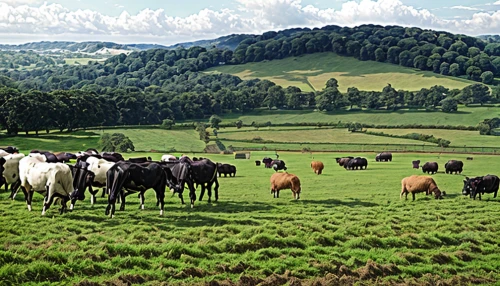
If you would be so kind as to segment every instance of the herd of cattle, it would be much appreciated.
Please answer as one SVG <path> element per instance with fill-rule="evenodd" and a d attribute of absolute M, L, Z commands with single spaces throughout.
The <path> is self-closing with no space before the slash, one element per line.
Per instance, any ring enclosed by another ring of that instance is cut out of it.
<path fill-rule="evenodd" d="M 210 159 L 182 156 L 178 158 L 172 155 L 163 155 L 160 161 L 153 161 L 148 157 L 124 159 L 121 154 L 112 152 L 102 152 L 92 149 L 74 154 L 65 152 L 55 153 L 37 150 L 33 150 L 26 156 L 13 147 L 0 148 L 0 188 L 5 185 L 5 191 L 11 190 L 10 198 L 14 199 L 20 189 L 23 193 L 30 212 L 33 192 L 44 194 L 42 215 L 48 210 L 56 198 L 62 199 L 60 213 L 64 213 L 68 201 L 71 201 L 70 210 L 74 208 L 76 201 L 85 199 L 85 191 L 89 189 L 91 205 L 95 202 L 98 189 L 103 188 L 102 198 L 108 193 L 108 205 L 105 211 L 106 215 L 114 216 L 115 204 L 120 201 L 120 210 L 124 210 L 126 197 L 131 194 L 136 193 L 140 199 L 140 208 L 144 209 L 144 192 L 151 188 L 156 192 L 157 205 L 160 209 L 160 216 L 164 211 L 165 190 L 167 186 L 179 198 L 184 205 L 183 192 L 186 185 L 189 190 L 191 208 L 196 200 L 196 188 L 201 185 L 200 202 L 206 192 L 210 203 L 213 187 L 216 202 L 218 198 L 219 183 L 217 178 L 223 175 L 232 177 L 236 176 L 236 166 L 228 164 L 214 163 Z M 286 172 L 287 168 L 284 161 L 266 157 L 261 161 L 254 161 L 258 167 L 262 161 L 266 168 L 273 168 L 276 172 L 270 177 L 271 193 L 275 198 L 279 197 L 279 190 L 290 189 L 295 199 L 299 199 L 301 190 L 300 180 L 296 175 Z M 401 180 L 402 188 L 400 196 L 412 194 L 414 201 L 416 193 L 425 192 L 427 196 L 432 193 L 438 200 L 446 193 L 440 191 L 432 177 L 412 175 Z M 493 193 L 496 199 L 500 180 L 495 174 L 465 179 L 462 194 L 475 198 L 485 193 Z M 366 170 L 368 165 L 368 159 L 359 157 L 336 158 L 336 162 L 347 170 Z M 439 167 L 437 162 L 426 162 L 422 167 L 417 159 L 412 162 L 413 168 L 421 168 L 424 173 L 435 174 Z M 463 172 L 463 161 L 451 160 L 444 165 L 447 174 Z M 319 161 L 311 161 L 311 169 L 318 175 L 322 174 L 325 165 Z M 392 153 L 384 152 L 376 155 L 376 162 L 392 162 Z M 75 165 L 69 164 L 70 160 L 76 160 Z"/>
<path fill-rule="evenodd" d="M 164 155 L 161 161 L 153 161 L 149 158 L 133 158 L 125 160 L 121 154 L 112 152 L 104 152 L 100 153 L 93 149 L 75 154 L 62 152 L 58 153 L 37 150 L 33 150 L 27 155 L 21 154 L 15 147 L 0 149 L 0 188 L 5 185 L 5 191 L 11 190 L 10 198 L 14 199 L 20 189 L 23 193 L 30 212 L 33 193 L 38 192 L 44 195 L 42 215 L 48 210 L 56 198 L 62 199 L 60 213 L 64 213 L 68 201 L 71 202 L 70 209 L 74 208 L 76 201 L 85 199 L 85 192 L 88 188 L 91 198 L 91 205 L 95 202 L 98 189 L 103 187 L 103 196 L 108 193 L 108 205 L 105 211 L 106 215 L 114 216 L 115 210 L 115 204 L 121 201 L 120 210 L 125 210 L 125 197 L 136 192 L 141 201 L 140 206 L 144 209 L 144 192 L 149 189 L 154 189 L 161 216 L 164 210 L 165 187 L 177 194 L 184 205 L 183 193 L 184 187 L 188 186 L 191 208 L 196 200 L 196 188 L 201 185 L 200 202 L 207 191 L 209 203 L 214 189 L 215 201 L 218 201 L 218 190 L 219 186 L 217 175 L 234 177 L 237 173 L 234 165 L 215 163 L 208 159 L 200 158 L 191 159 L 185 155 L 180 158 L 170 155 Z M 71 160 L 77 160 L 74 165 L 67 163 Z"/>

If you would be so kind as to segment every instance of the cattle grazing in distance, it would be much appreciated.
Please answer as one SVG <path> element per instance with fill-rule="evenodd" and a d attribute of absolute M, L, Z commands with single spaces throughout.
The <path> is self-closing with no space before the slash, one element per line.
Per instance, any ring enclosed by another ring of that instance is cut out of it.
<path fill-rule="evenodd" d="M 344 163 L 344 168 L 347 170 L 358 170 L 358 169 L 362 170 L 367 168 L 368 162 L 366 158 L 357 157 L 352 159 L 351 159 L 346 163 Z"/>
<path fill-rule="evenodd" d="M 467 157 L 466 160 L 473 160 L 473 157 Z"/>
<path fill-rule="evenodd" d="M 285 172 L 278 172 L 280 173 L 275 173 L 271 176 L 270 180 L 271 186 L 271 192 L 274 198 L 279 198 L 279 194 L 280 190 L 286 189 L 290 189 L 292 191 L 294 199 L 299 200 L 301 191 L 300 179 L 296 175 Z"/>
<path fill-rule="evenodd" d="M 489 175 L 472 178 L 466 177 L 464 181 L 464 186 L 462 192 L 463 195 L 468 195 L 475 200 L 477 194 L 479 196 L 479 200 L 481 200 L 481 194 L 488 193 L 493 193 L 495 198 L 497 197 L 500 181 L 499 177 L 495 175 L 491 175 L 487 174 Z"/>
<path fill-rule="evenodd" d="M 419 169 L 420 168 L 419 163 L 420 165 L 420 160 L 415 160 L 413 161 L 412 162 L 412 168 L 417 169 Z"/>
<path fill-rule="evenodd" d="M 458 160 L 449 160 L 445 165 L 445 171 L 447 174 L 451 174 L 453 173 L 458 174 L 462 172 L 463 170 L 463 162 Z"/>
<path fill-rule="evenodd" d="M 272 167 L 275 171 L 276 172 L 280 170 L 282 170 L 286 171 L 287 169 L 286 165 L 285 167 L 285 161 L 276 159 L 271 162 Z"/>
<path fill-rule="evenodd" d="M 219 175 L 220 178 L 222 174 L 226 178 L 228 174 L 231 177 L 235 177 L 236 173 L 236 167 L 233 165 L 229 164 L 225 164 L 217 163 L 217 171 Z"/>
<path fill-rule="evenodd" d="M 404 195 L 406 200 L 409 192 L 412 194 L 413 202 L 415 199 L 415 193 L 425 192 L 427 196 L 428 194 L 433 193 L 436 199 L 442 199 L 442 196 L 445 195 L 445 192 L 441 192 L 433 178 L 430 176 L 425 176 L 413 175 L 408 177 L 403 178 L 401 182 L 402 188 L 400 198 Z"/>
<path fill-rule="evenodd" d="M 433 174 L 437 173 L 438 169 L 438 163 L 436 162 L 426 162 L 422 167 L 423 174 L 424 173 Z"/>
<path fill-rule="evenodd" d="M 30 156 L 26 156 L 19 161 L 19 172 L 21 188 L 25 196 L 28 209 L 30 212 L 33 193 L 34 191 L 44 194 L 45 198 L 42 213 L 43 216 L 56 198 L 61 199 L 61 206 L 60 213 L 62 214 L 67 208 L 66 204 L 70 199 L 70 194 L 74 191 L 72 174 L 69 166 L 62 163 L 48 163 L 41 161 L 39 156 L 32 157 Z"/>
<path fill-rule="evenodd" d="M 261 161 L 260 160 L 256 160 L 255 163 L 256 166 L 260 166 L 261 165 Z"/>
<path fill-rule="evenodd" d="M 376 159 L 377 162 L 381 162 L 386 161 L 384 162 L 391 161 L 392 161 L 392 153 L 388 152 L 384 152 L 377 154 L 375 159 Z"/>
<path fill-rule="evenodd" d="M 353 159 L 355 158 L 351 156 L 347 156 L 349 157 L 336 158 L 336 162 L 340 165 L 339 166 L 343 167 L 352 159 Z"/>
<path fill-rule="evenodd" d="M 322 172 L 324 168 L 324 164 L 320 161 L 312 161 L 311 163 L 311 167 L 316 174 L 318 175 L 322 174 Z"/>
<path fill-rule="evenodd" d="M 264 163 L 265 168 L 272 168 L 272 165 L 273 159 L 268 157 L 264 157 L 266 158 L 263 158 L 262 163 Z"/>

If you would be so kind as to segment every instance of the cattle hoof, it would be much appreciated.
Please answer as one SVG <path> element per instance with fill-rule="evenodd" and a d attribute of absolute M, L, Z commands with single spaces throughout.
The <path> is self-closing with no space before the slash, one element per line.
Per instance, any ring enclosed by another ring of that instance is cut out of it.
<path fill-rule="evenodd" d="M 191 208 L 194 208 L 194 204 L 191 204 Z"/>
<path fill-rule="evenodd" d="M 160 210 L 160 216 L 163 216 L 163 210 Z"/>
<path fill-rule="evenodd" d="M 74 208 L 74 204 L 71 204 L 69 209 L 70 209 L 71 212 Z"/>
<path fill-rule="evenodd" d="M 46 213 L 45 210 L 43 210 L 41 214 L 43 217 Z"/>
<path fill-rule="evenodd" d="M 144 205 L 141 205 L 140 209 L 143 210 L 144 210 Z"/>
<path fill-rule="evenodd" d="M 29 205 L 27 206 L 28 210 L 28 211 L 32 211 L 32 209 L 31 205 Z"/>

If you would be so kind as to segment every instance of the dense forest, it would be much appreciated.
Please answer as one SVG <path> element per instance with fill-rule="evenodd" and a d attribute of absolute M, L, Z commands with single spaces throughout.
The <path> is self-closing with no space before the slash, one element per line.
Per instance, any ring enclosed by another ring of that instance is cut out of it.
<path fill-rule="evenodd" d="M 266 80 L 256 80 L 244 81 L 237 77 L 225 74 L 208 74 L 201 72 L 208 68 L 223 64 L 238 64 L 255 61 L 270 60 L 310 53 L 330 51 L 364 60 L 373 60 L 414 67 L 424 70 L 429 69 L 446 75 L 465 76 L 490 84 L 500 73 L 500 44 L 462 35 L 455 35 L 445 32 L 390 26 L 363 25 L 355 28 L 328 26 L 321 29 L 290 29 L 278 32 L 268 32 L 258 36 L 250 35 L 241 42 L 235 50 L 198 47 L 137 51 L 112 57 L 103 62 L 96 62 L 85 65 L 46 65 L 39 68 L 19 70 L 6 68 L 0 71 L 0 115 L 0 127 L 13 134 L 23 131 L 35 131 L 53 128 L 70 130 L 89 126 L 108 125 L 161 124 L 165 119 L 176 120 L 199 118 L 230 112 L 244 112 L 261 107 L 285 109 L 313 108 L 328 111 L 346 107 L 355 108 L 384 109 L 415 108 L 440 109 L 445 112 L 455 112 L 458 104 L 496 102 L 499 98 L 498 86 L 491 89 L 482 84 L 471 85 L 461 90 L 449 90 L 441 86 L 423 88 L 417 92 L 395 90 L 389 83 L 382 91 L 361 91 L 351 86 L 345 94 L 338 91 L 337 81 L 333 78 L 327 81 L 323 90 L 315 92 L 304 92 L 293 86 L 284 88 Z"/>

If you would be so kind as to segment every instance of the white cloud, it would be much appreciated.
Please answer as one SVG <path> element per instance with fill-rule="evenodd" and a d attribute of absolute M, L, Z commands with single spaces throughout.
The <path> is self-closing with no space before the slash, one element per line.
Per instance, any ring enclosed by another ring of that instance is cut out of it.
<path fill-rule="evenodd" d="M 1 0 L 0 3 L 2 2 L 8 4 L 12 6 L 17 6 L 29 4 L 29 5 L 38 4 L 39 4 L 43 2 L 42 0 Z"/>
<path fill-rule="evenodd" d="M 494 5 L 500 5 L 500 1 L 497 1 L 492 4 Z"/>
<path fill-rule="evenodd" d="M 452 9 L 458 9 L 463 10 L 476 11 L 480 11 L 481 9 L 465 6 L 462 6 L 460 5 L 458 6 L 453 6 L 449 8 Z"/>
<path fill-rule="evenodd" d="M 344 2 L 340 10 L 318 8 L 312 5 L 303 6 L 300 0 L 237 0 L 238 6 L 233 9 L 222 9 L 217 11 L 205 9 L 186 17 L 174 17 L 162 9 L 154 10 L 146 9 L 132 15 L 124 11 L 118 16 L 114 17 L 90 10 L 82 10 L 72 11 L 59 4 L 50 4 L 46 3 L 35 6 L 22 5 L 16 6 L 9 4 L 11 1 L 0 0 L 0 38 L 5 39 L 26 39 L 25 42 L 44 37 L 48 40 L 106 40 L 124 42 L 151 42 L 169 44 L 192 40 L 213 38 L 234 33 L 257 33 L 294 27 L 320 27 L 332 24 L 343 26 L 353 26 L 363 24 L 414 26 L 474 35 L 483 34 L 494 34 L 500 32 L 500 10 L 490 13 L 479 12 L 466 19 L 445 20 L 438 17 L 428 10 L 405 5 L 400 0 L 365 0 Z M 32 3 L 36 1 L 23 0 Z"/>

